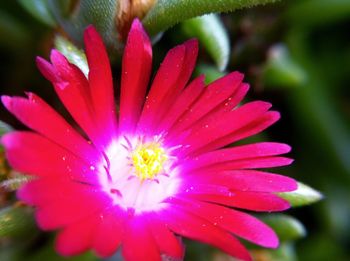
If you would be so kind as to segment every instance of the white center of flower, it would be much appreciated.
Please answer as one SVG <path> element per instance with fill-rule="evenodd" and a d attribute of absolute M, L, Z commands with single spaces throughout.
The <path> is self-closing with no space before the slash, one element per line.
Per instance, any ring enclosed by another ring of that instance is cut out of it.
<path fill-rule="evenodd" d="M 163 206 L 162 201 L 176 193 L 179 183 L 179 179 L 174 165 L 177 160 L 171 154 L 171 149 L 164 148 L 162 144 L 161 138 L 157 136 L 149 138 L 141 137 L 128 137 L 124 136 L 112 143 L 106 151 L 105 160 L 100 164 L 99 171 L 99 176 L 100 183 L 104 191 L 110 195 L 114 203 L 126 209 L 133 209 L 137 212 L 156 210 Z"/>

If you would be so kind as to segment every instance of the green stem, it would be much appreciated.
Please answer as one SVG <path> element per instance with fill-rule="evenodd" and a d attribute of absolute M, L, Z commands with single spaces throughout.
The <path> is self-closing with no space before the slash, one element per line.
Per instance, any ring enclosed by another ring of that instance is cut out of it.
<path fill-rule="evenodd" d="M 164 31 L 178 23 L 187 19 L 210 13 L 229 12 L 239 9 L 276 2 L 277 0 L 190 0 L 158 0 L 155 6 L 152 8 L 144 19 L 143 22 L 148 31 L 152 35 Z"/>

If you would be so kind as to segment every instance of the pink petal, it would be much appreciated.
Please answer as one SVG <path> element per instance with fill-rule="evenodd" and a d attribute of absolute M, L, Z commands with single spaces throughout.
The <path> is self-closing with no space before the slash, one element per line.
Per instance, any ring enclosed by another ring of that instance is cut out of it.
<path fill-rule="evenodd" d="M 184 248 L 181 244 L 180 240 L 177 238 L 175 236 L 168 228 L 165 224 L 158 220 L 157 219 L 156 215 L 147 215 L 149 216 L 148 221 L 149 227 L 161 253 L 176 259 L 183 260 L 184 252 Z"/>
<path fill-rule="evenodd" d="M 89 82 L 95 117 L 99 125 L 94 127 L 99 127 L 100 133 L 104 133 L 104 140 L 102 140 L 103 146 L 108 145 L 110 141 L 117 133 L 117 123 L 114 98 L 112 76 L 109 60 L 105 47 L 101 38 L 93 26 L 88 26 L 84 33 L 84 40 L 89 68 Z"/>
<path fill-rule="evenodd" d="M 172 88 L 176 88 L 177 81 L 181 74 L 182 65 L 184 60 L 185 52 L 185 48 L 183 45 L 179 45 L 168 52 L 157 73 L 154 80 L 149 93 L 146 99 L 141 116 L 139 124 L 139 129 L 145 132 L 154 125 L 154 118 L 157 113 L 157 109 L 159 109 L 159 105 L 164 99 L 168 92 L 170 92 Z"/>
<path fill-rule="evenodd" d="M 209 113 L 211 114 L 212 113 L 222 114 L 222 113 L 231 111 L 235 109 L 243 99 L 246 95 L 250 87 L 249 84 L 245 83 L 241 83 L 239 87 L 237 88 L 231 96 L 219 105 L 213 110 Z"/>
<path fill-rule="evenodd" d="M 19 97 L 2 96 L 1 99 L 5 107 L 19 119 L 23 123 L 34 130 L 38 132 L 52 141 L 57 143 L 69 150 L 77 156 L 83 157 L 88 162 L 97 162 L 98 158 L 98 154 L 96 150 L 56 112 L 46 103 L 40 98 L 34 94 L 28 93 L 28 99 Z"/>
<path fill-rule="evenodd" d="M 56 92 L 62 102 L 74 119 L 92 140 L 96 139 L 96 132 L 93 120 L 93 108 L 87 80 L 81 71 L 75 66 L 69 63 L 63 55 L 56 50 L 52 50 L 51 55 L 52 66 L 47 61 L 37 56 L 37 66 L 44 76 L 51 81 L 54 86 Z"/>
<path fill-rule="evenodd" d="M 62 81 L 55 67 L 47 61 L 44 59 L 38 56 L 36 58 L 36 64 L 39 70 L 46 79 L 53 83 L 61 82 Z"/>
<path fill-rule="evenodd" d="M 40 228 L 44 230 L 50 230 L 60 228 L 66 226 L 70 224 L 86 218 L 88 216 L 100 211 L 107 207 L 111 205 L 111 200 L 106 193 L 100 191 L 95 193 L 93 192 L 84 191 L 80 190 L 73 194 L 72 192 L 70 199 L 65 197 L 60 197 L 58 196 L 56 200 L 38 208 L 36 212 L 36 219 Z"/>
<path fill-rule="evenodd" d="M 77 182 L 72 182 L 68 180 L 61 177 L 53 178 L 55 177 L 46 177 L 44 178 L 36 178 L 24 184 L 17 192 L 17 197 L 21 200 L 30 205 L 39 206 L 44 206 L 56 200 L 66 200 L 70 197 L 75 197 L 87 194 L 93 192 L 93 186 L 87 186 Z"/>
<path fill-rule="evenodd" d="M 100 216 L 99 224 L 96 228 L 96 233 L 94 241 L 93 247 L 99 257 L 108 257 L 114 254 L 120 246 L 124 229 L 125 215 L 121 209 L 117 206 L 114 206 L 105 210 Z"/>
<path fill-rule="evenodd" d="M 198 49 L 198 44 L 196 40 L 191 40 L 170 50 L 161 65 L 156 75 L 145 103 L 141 116 L 139 126 L 140 130 L 146 131 L 150 128 L 156 126 L 163 115 L 167 112 L 172 100 L 177 96 L 184 87 L 188 80 L 193 70 L 197 55 Z"/>
<path fill-rule="evenodd" d="M 138 19 L 135 19 L 131 27 L 126 44 L 123 57 L 121 86 L 120 111 L 120 127 L 121 131 L 126 130 L 132 131 L 136 125 L 140 115 L 149 79 L 151 71 L 152 61 L 152 49 L 150 40 L 141 23 Z"/>
<path fill-rule="evenodd" d="M 244 191 L 261 192 L 283 192 L 292 191 L 297 189 L 297 184 L 295 180 L 291 178 L 284 176 L 261 171 L 247 170 L 234 170 L 232 171 L 211 172 L 205 173 L 199 173 L 191 175 L 186 175 L 187 181 L 186 179 L 187 186 L 196 186 L 196 184 L 208 184 L 226 187 L 232 190 Z"/>
<path fill-rule="evenodd" d="M 290 152 L 290 146 L 281 143 L 269 142 L 261 142 L 259 143 L 251 144 L 239 146 L 211 151 L 190 159 L 186 163 L 184 167 L 187 170 L 192 169 L 196 169 L 214 165 L 215 166 L 222 163 L 242 161 L 243 160 L 256 160 L 262 158 L 274 159 L 276 157 L 268 157 L 286 153 Z"/>
<path fill-rule="evenodd" d="M 15 169 L 21 172 L 42 177 L 59 176 L 74 180 L 93 184 L 97 184 L 97 171 L 95 167 L 88 164 L 67 150 L 39 135 L 31 132 L 21 131 L 17 131 L 6 134 L 2 137 L 1 142 L 6 148 L 6 156 L 11 166 Z"/>
<path fill-rule="evenodd" d="M 194 150 L 193 146 L 190 151 L 197 153 L 195 154 L 200 154 L 206 152 L 217 149 L 218 148 L 223 147 L 235 142 L 251 136 L 261 132 L 270 126 L 274 123 L 280 118 L 280 113 L 273 111 L 268 111 L 268 112 L 249 123 L 245 125 L 225 136 L 219 138 L 211 142 L 206 144 L 198 149 Z"/>
<path fill-rule="evenodd" d="M 161 257 L 155 240 L 145 220 L 142 220 L 142 217 L 133 217 L 128 221 L 122 245 L 122 254 L 125 260 L 130 261 L 137 261 L 144 260 L 146 256 L 148 261 L 161 261 Z"/>
<path fill-rule="evenodd" d="M 264 247 L 275 248 L 278 246 L 279 242 L 275 232 L 269 227 L 257 219 L 247 214 L 225 207 L 214 204 L 179 198 L 174 198 L 170 201 L 180 208 L 195 215 L 207 220 L 212 224 L 230 232 L 242 238 Z"/>
<path fill-rule="evenodd" d="M 165 98 L 160 103 L 158 109 L 159 115 L 156 122 L 155 127 L 159 124 L 159 122 L 164 115 L 167 114 L 175 98 L 178 97 L 181 92 L 186 85 L 189 80 L 194 68 L 197 57 L 198 51 L 198 41 L 194 39 L 184 42 L 185 50 L 185 55 L 182 67 L 182 71 L 180 76 L 178 80 L 174 86 L 174 88 L 170 89 Z"/>
<path fill-rule="evenodd" d="M 169 227 L 173 231 L 177 234 L 185 237 L 203 242 L 214 246 L 220 249 L 234 257 L 243 260 L 252 260 L 249 253 L 241 243 L 234 237 L 228 233 L 224 230 L 216 226 L 204 219 L 187 212 L 185 212 L 174 206 L 163 210 L 158 214 L 160 219 L 162 219 Z"/>
<path fill-rule="evenodd" d="M 211 194 L 203 194 L 196 192 L 190 191 L 192 192 L 184 194 L 184 196 L 202 201 L 215 203 L 217 204 L 254 211 L 266 211 L 270 212 L 275 211 L 282 211 L 287 209 L 291 206 L 287 201 L 271 193 L 255 192 L 248 192 L 236 191 L 232 192 L 230 191 L 213 193 Z"/>
<path fill-rule="evenodd" d="M 179 118 L 188 110 L 200 95 L 204 89 L 204 76 L 202 75 L 197 78 L 191 82 L 179 96 L 172 104 L 168 112 L 164 116 L 159 124 L 158 128 L 159 132 L 162 131 L 168 131 Z"/>
<path fill-rule="evenodd" d="M 265 157 L 263 158 L 258 158 L 242 160 L 227 162 L 222 163 L 217 166 L 211 166 L 211 169 L 221 170 L 246 169 L 266 168 L 279 167 L 288 165 L 292 163 L 293 161 L 292 159 L 284 157 Z"/>
<path fill-rule="evenodd" d="M 199 150 L 201 148 L 218 140 L 232 134 L 232 133 L 241 132 L 241 128 L 242 129 L 250 124 L 255 121 L 263 117 L 271 106 L 271 104 L 264 102 L 258 101 L 254 101 L 256 102 L 251 102 L 244 105 L 235 110 L 224 113 L 220 115 L 215 113 L 209 115 L 204 119 L 198 122 L 191 127 L 190 133 L 182 143 L 190 145 L 187 149 L 185 153 L 187 154 L 193 152 L 199 153 L 205 151 L 203 149 Z"/>
<path fill-rule="evenodd" d="M 237 90 L 241 83 L 243 79 L 243 75 L 237 72 L 233 72 L 217 80 L 209 85 L 201 96 L 191 108 L 191 109 L 186 112 L 172 129 L 172 132 L 176 133 L 187 128 L 201 118 L 206 115 L 224 101 L 228 98 Z"/>
<path fill-rule="evenodd" d="M 57 252 L 64 256 L 71 256 L 79 254 L 86 251 L 91 248 L 93 237 L 95 232 L 95 228 L 97 223 L 97 217 L 93 216 L 88 218 L 72 224 L 59 233 L 56 239 L 55 246 Z"/>

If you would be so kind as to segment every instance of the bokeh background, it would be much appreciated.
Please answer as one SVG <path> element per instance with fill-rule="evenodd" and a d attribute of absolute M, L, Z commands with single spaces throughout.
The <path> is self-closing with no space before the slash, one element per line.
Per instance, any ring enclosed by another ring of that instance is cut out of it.
<path fill-rule="evenodd" d="M 293 149 L 291 156 L 296 160 L 292 166 L 279 171 L 315 188 L 323 193 L 324 199 L 314 205 L 292 209 L 287 213 L 300 221 L 306 229 L 306 235 L 299 235 L 284 244 L 284 249 L 274 252 L 257 249 L 252 250 L 256 260 L 294 260 L 343 261 L 350 260 L 350 57 L 350 0 L 285 0 L 281 2 L 223 14 L 220 17 L 230 37 L 230 54 L 226 71 L 238 70 L 244 73 L 251 87 L 248 99 L 262 99 L 272 102 L 275 109 L 281 112 L 282 119 L 257 139 L 265 139 L 284 142 L 292 145 Z M 37 93 L 64 114 L 64 112 L 48 82 L 44 80 L 35 66 L 35 57 L 39 55 L 47 58 L 52 47 L 55 34 L 62 31 L 39 21 L 26 11 L 18 1 L 0 1 L 0 94 L 15 95 L 23 95 L 26 90 Z M 17 177 L 15 173 L 8 168 L 1 152 L 0 159 L 0 239 L 0 260 L 66 260 L 55 255 L 52 247 L 53 235 L 49 233 L 44 234 L 38 231 L 31 217 L 31 210 L 17 211 L 23 206 L 17 202 L 6 181 L 10 177 Z M 188 27 L 182 23 L 166 31 L 156 44 L 154 68 L 157 68 L 166 51 L 189 36 Z M 218 251 L 198 243 L 188 242 L 186 260 L 233 260 Z M 197 73 L 208 72 L 212 78 L 220 75 L 207 51 L 201 46 L 199 63 L 207 65 L 199 68 Z M 4 108 L 0 105 L 0 119 L 16 128 L 23 128 Z M 117 56 L 113 65 L 115 81 L 119 81 L 120 67 Z M 88 253 L 71 260 L 97 260 L 92 254 Z M 16 207 L 10 221 L 3 212 L 14 206 Z"/>

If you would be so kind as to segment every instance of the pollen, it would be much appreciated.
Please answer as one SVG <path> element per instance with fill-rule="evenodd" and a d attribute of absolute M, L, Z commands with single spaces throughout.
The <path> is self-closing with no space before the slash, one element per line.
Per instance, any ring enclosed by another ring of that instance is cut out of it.
<path fill-rule="evenodd" d="M 142 180 L 150 179 L 154 179 L 160 173 L 164 172 L 164 163 L 167 161 L 168 157 L 165 151 L 158 142 L 151 142 L 149 143 L 139 144 L 136 148 L 132 153 L 131 157 L 133 168 L 134 166 L 135 175 Z"/>

